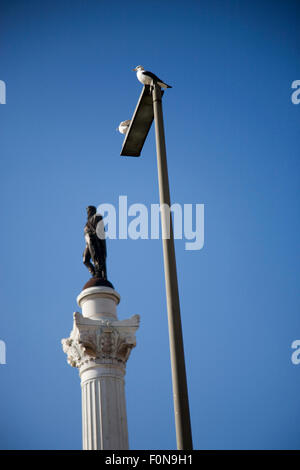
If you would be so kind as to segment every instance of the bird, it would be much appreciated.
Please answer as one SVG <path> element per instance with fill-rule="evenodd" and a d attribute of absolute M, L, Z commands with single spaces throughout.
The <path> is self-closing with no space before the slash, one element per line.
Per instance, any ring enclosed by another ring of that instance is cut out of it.
<path fill-rule="evenodd" d="M 117 130 L 122 134 L 126 134 L 130 125 L 131 121 L 132 120 L 126 120 L 121 122 L 116 130 Z"/>
<path fill-rule="evenodd" d="M 167 84 L 162 80 L 150 71 L 146 71 L 143 66 L 139 65 L 132 70 L 136 71 L 137 79 L 144 85 L 152 85 L 153 81 L 157 83 L 160 87 L 165 88 L 171 88 L 173 87 Z"/>

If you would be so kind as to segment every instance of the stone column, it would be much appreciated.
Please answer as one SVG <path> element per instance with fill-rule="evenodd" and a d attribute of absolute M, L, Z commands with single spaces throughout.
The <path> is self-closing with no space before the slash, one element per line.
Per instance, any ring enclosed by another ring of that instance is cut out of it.
<path fill-rule="evenodd" d="M 67 356 L 68 363 L 72 366 L 78 368 L 81 380 L 82 394 L 82 420 L 83 450 L 128 450 L 128 436 L 124 379 L 126 368 L 126 364 L 132 348 L 136 345 L 135 333 L 139 326 L 139 315 L 134 315 L 129 319 L 118 321 L 116 307 L 120 300 L 119 294 L 112 288 L 103 286 L 85 288 L 78 297 L 77 301 L 82 310 L 82 314 L 75 312 L 73 327 L 69 338 L 62 340 L 63 349 Z"/>

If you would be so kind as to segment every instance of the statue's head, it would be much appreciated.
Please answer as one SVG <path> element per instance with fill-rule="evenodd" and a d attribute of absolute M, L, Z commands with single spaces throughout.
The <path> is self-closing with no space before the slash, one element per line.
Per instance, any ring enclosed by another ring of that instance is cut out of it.
<path fill-rule="evenodd" d="M 94 215 L 95 213 L 96 215 L 97 210 L 95 206 L 89 206 L 86 208 L 88 217 L 90 217 Z"/>

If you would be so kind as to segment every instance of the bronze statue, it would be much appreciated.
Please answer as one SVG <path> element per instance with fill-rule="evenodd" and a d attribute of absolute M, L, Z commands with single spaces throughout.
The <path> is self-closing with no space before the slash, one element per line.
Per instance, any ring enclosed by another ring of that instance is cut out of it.
<path fill-rule="evenodd" d="M 103 223 L 103 217 L 97 213 L 96 207 L 92 206 L 87 206 L 87 222 L 84 228 L 84 234 L 86 242 L 86 246 L 83 255 L 83 262 L 94 278 L 98 278 L 103 280 L 107 280 L 106 263 L 106 256 L 107 256 L 105 235 Z M 102 224 L 102 226 L 98 226 L 98 224 Z"/>

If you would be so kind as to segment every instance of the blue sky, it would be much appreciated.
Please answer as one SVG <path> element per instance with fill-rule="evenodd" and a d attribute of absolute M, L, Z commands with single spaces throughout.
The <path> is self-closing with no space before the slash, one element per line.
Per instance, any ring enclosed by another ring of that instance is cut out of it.
<path fill-rule="evenodd" d="M 1 298 L 0 339 L 6 343 L 6 365 L 0 365 L 0 449 L 81 449 L 81 394 L 78 372 L 67 364 L 60 341 L 69 335 L 76 299 L 89 275 L 82 263 L 85 206 L 118 202 L 119 195 L 127 195 L 129 204 L 140 203 L 147 205 L 159 203 L 154 133 L 152 128 L 140 159 L 119 157 L 123 137 L 114 130 L 121 120 L 130 118 L 142 88 L 131 69 L 140 63 L 173 85 L 163 99 L 172 203 L 205 204 L 205 244 L 201 251 L 185 251 L 184 240 L 175 241 L 194 445 L 196 449 L 299 449 L 300 419 L 300 365 L 291 364 L 291 343 L 300 337 L 299 294 L 299 143 L 300 105 L 291 104 L 291 83 L 300 77 L 299 3 L 295 1 L 166 1 L 138 2 L 2 0 L 0 6 L 0 78 L 7 86 L 6 105 L 0 105 L 1 249 Z M 122 299 L 118 309 L 120 320 L 140 313 L 141 325 L 137 335 L 137 345 L 127 365 L 126 388 L 130 448 L 135 449 L 176 449 L 161 240 L 108 240 L 108 275 Z"/>

